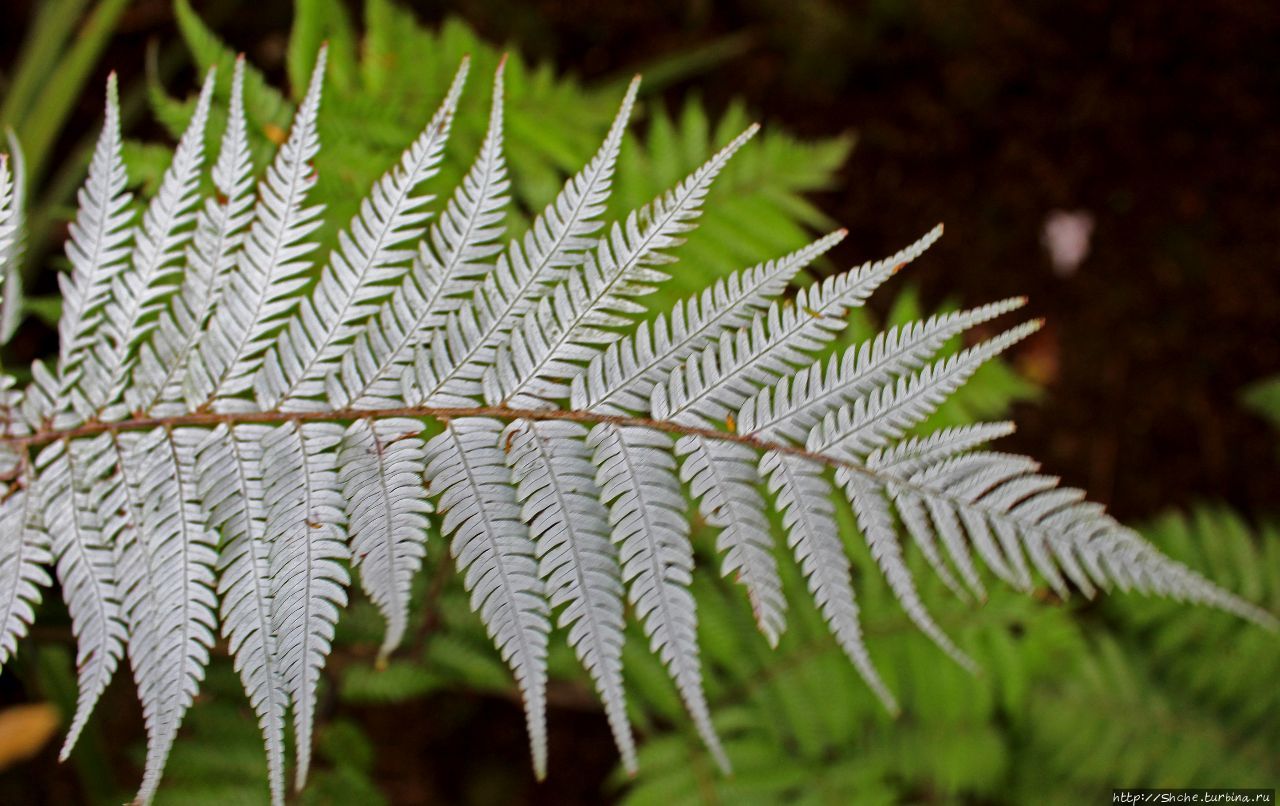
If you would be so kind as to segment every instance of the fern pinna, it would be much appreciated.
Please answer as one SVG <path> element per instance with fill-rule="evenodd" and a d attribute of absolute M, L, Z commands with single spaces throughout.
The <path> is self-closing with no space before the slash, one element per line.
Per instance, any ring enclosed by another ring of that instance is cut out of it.
<path fill-rule="evenodd" d="M 478 613 L 522 692 L 536 773 L 546 771 L 546 659 L 552 629 L 563 631 L 598 691 L 626 768 L 636 766 L 621 663 L 625 619 L 638 619 L 710 751 L 727 768 L 702 688 L 687 490 L 718 535 L 724 570 L 743 583 L 764 636 L 775 643 L 788 619 L 769 525 L 770 497 L 811 592 L 840 646 L 889 709 L 896 707 L 862 639 L 850 564 L 837 533 L 834 492 L 846 497 L 877 564 L 913 622 L 960 664 L 971 664 L 926 612 L 904 558 L 904 534 L 956 593 L 983 596 L 979 564 L 1016 588 L 1029 589 L 1033 571 L 1062 593 L 1114 585 L 1216 606 L 1274 628 L 1275 619 L 1163 555 L 1025 458 L 982 448 L 1012 428 L 999 422 L 914 435 L 914 429 L 982 364 L 1038 328 L 1028 322 L 946 358 L 934 357 L 956 335 L 1020 307 L 1013 299 L 896 328 L 841 354 L 829 354 L 852 309 L 938 238 L 940 227 L 898 253 L 782 297 L 793 277 L 844 237 L 837 231 L 787 256 L 741 271 L 629 330 L 697 217 L 712 181 L 757 127 L 751 127 L 674 188 L 606 228 L 601 220 L 638 83 L 632 83 L 603 145 L 522 236 L 502 243 L 508 187 L 503 155 L 502 67 L 494 78 L 489 129 L 472 169 L 443 205 L 421 188 L 437 171 L 468 68 L 465 61 L 426 128 L 375 186 L 316 276 L 310 238 L 322 224 L 321 209 L 309 204 L 326 53 L 322 50 L 289 134 L 262 178 L 254 179 L 243 107 L 243 61 L 236 66 L 226 124 L 206 179 L 204 146 L 214 78 L 211 70 L 171 164 L 137 222 L 126 189 L 115 81 L 108 81 L 106 119 L 69 234 L 57 363 L 36 363 L 24 391 L 5 378 L 0 563 L 0 663 L 10 657 L 55 570 L 78 642 L 79 700 L 63 753 L 68 753 L 123 656 L 128 656 L 150 739 L 138 801 L 149 802 L 220 631 L 265 737 L 272 801 L 284 800 L 285 735 L 292 722 L 297 787 L 307 778 L 318 686 L 353 573 L 387 620 L 384 657 L 404 635 L 411 581 L 424 562 L 428 516 L 435 514 Z M 0 255 L 15 261 L 21 189 L 8 160 L 0 162 Z"/>

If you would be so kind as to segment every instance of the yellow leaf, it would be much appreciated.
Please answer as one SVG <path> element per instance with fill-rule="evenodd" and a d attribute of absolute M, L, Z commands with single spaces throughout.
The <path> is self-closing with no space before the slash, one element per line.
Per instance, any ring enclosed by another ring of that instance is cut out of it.
<path fill-rule="evenodd" d="M 15 706 L 0 711 L 0 771 L 37 754 L 55 733 L 61 721 L 57 708 L 49 703 L 35 703 Z"/>

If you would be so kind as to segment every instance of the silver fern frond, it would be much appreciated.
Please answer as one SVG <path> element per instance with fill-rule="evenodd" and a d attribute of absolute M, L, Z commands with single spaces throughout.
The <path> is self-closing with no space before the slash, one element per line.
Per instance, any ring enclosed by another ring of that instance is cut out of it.
<path fill-rule="evenodd" d="M 464 60 L 432 120 L 370 192 L 319 272 L 310 258 L 322 211 L 309 203 L 326 57 L 322 49 L 288 136 L 261 179 L 253 176 L 244 106 L 245 63 L 236 63 L 218 154 L 204 183 L 204 129 L 213 107 L 211 74 L 171 163 L 136 227 L 132 224 L 114 78 L 108 81 L 106 116 L 69 234 L 58 357 L 52 369 L 37 361 L 26 389 L 0 375 L 0 665 L 13 655 L 55 570 L 78 645 L 79 696 L 63 755 L 70 750 L 127 650 L 149 740 L 138 801 L 149 803 L 220 631 L 263 734 L 271 802 L 285 802 L 286 736 L 293 735 L 297 787 L 307 780 L 320 684 L 353 574 L 387 623 L 379 661 L 398 650 L 409 622 L 412 581 L 427 561 L 427 529 L 437 521 L 475 610 L 512 673 L 524 705 L 535 774 L 547 772 L 547 660 L 553 633 L 562 633 L 596 689 L 627 770 L 638 763 L 622 664 L 625 624 L 637 621 L 713 758 L 729 767 L 703 687 L 689 496 L 714 530 L 723 571 L 741 582 L 770 644 L 782 637 L 788 618 L 771 514 L 835 640 L 890 711 L 895 697 L 879 676 L 859 622 L 854 567 L 837 524 L 846 503 L 875 564 L 912 623 L 962 666 L 974 663 L 927 613 L 906 558 L 906 539 L 958 596 L 983 596 L 985 570 L 1018 589 L 1042 580 L 1064 596 L 1113 586 L 1209 604 L 1276 630 L 1277 619 L 1166 557 L 1029 459 L 986 449 L 1013 426 L 986 423 L 920 434 L 925 422 L 979 367 L 1037 329 L 1032 321 L 950 353 L 946 344 L 1024 304 L 1017 298 L 896 327 L 842 351 L 835 348 L 853 309 L 942 235 L 939 226 L 903 250 L 786 295 L 793 277 L 845 237 L 840 229 L 793 253 L 732 274 L 649 319 L 642 300 L 680 266 L 677 248 L 696 223 L 713 182 L 757 128 L 752 126 L 674 188 L 611 224 L 602 219 L 638 83 L 632 82 L 599 151 L 522 234 L 502 243 L 510 185 L 503 153 L 503 65 L 494 76 L 488 129 L 469 170 L 438 211 L 425 183 L 437 173 L 468 68 Z M 0 161 L 0 270 L 9 279 L 22 237 L 22 159 L 14 146 Z"/>

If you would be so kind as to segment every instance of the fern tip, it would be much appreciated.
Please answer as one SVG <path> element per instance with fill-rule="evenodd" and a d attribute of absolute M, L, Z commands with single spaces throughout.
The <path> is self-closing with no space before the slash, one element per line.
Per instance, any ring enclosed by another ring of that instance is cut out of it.
<path fill-rule="evenodd" d="M 1246 612 L 1240 614 L 1243 618 L 1261 628 L 1274 635 L 1280 635 L 1280 617 L 1274 615 L 1268 611 L 1256 606 L 1248 605 Z"/>

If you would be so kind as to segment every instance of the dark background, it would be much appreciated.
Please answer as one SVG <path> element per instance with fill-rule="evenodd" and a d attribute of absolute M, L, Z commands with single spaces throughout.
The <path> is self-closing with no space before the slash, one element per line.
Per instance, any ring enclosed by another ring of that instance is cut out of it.
<path fill-rule="evenodd" d="M 813 137 L 854 129 L 860 140 L 838 186 L 817 198 L 822 207 L 852 232 L 836 257 L 845 265 L 890 253 L 940 220 L 948 234 L 909 274 L 930 305 L 950 298 L 971 304 L 1026 293 L 1031 315 L 1047 318 L 1047 328 L 1014 357 L 1018 366 L 1047 386 L 1042 402 L 1022 406 L 1010 449 L 1026 451 L 1128 520 L 1199 500 L 1222 500 L 1252 514 L 1274 511 L 1280 468 L 1267 426 L 1237 405 L 1241 386 L 1280 370 L 1276 315 L 1280 308 L 1280 207 L 1280 4 L 1269 2 L 951 2 L 883 0 L 860 2 L 471 0 L 453 4 L 408 2 L 428 24 L 456 13 L 487 36 L 588 79 L 610 77 L 732 34 L 739 54 L 664 93 L 671 103 L 696 90 L 717 110 L 739 95 L 768 123 Z M 526 766 L 525 741 L 518 708 L 488 701 L 485 720 L 450 725 L 447 703 L 379 710 L 359 715 L 380 747 L 486 743 L 492 751 L 469 765 Z M 616 757 L 597 714 L 553 718 L 553 756 L 579 762 L 554 771 L 549 785 L 531 790 L 530 799 L 558 803 L 593 797 Z M 288 2 L 195 3 L 222 35 L 283 84 L 282 62 L 291 12 Z M 1043 219 L 1054 208 L 1087 209 L 1097 218 L 1091 253 L 1072 277 L 1055 276 L 1039 240 Z M 175 38 L 168 2 L 146 1 L 132 7 L 102 62 L 128 74 L 142 71 L 145 44 Z M 458 757 L 394 759 L 381 777 L 389 797 L 414 792 L 422 764 L 460 763 Z M 31 2 L 5 2 L 0 58 L 10 61 L 30 17 Z M 97 125 L 100 98 L 89 92 L 67 132 L 72 139 Z"/>

